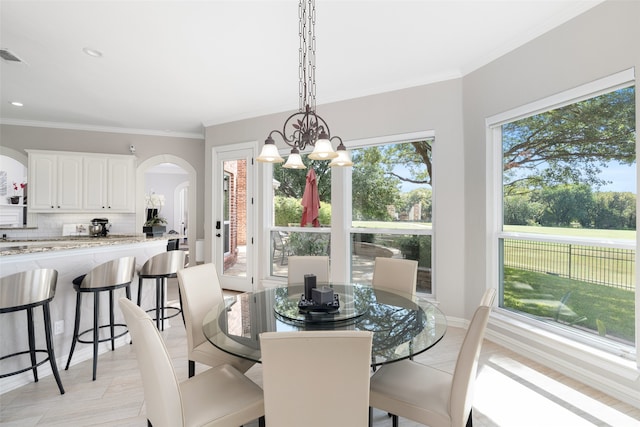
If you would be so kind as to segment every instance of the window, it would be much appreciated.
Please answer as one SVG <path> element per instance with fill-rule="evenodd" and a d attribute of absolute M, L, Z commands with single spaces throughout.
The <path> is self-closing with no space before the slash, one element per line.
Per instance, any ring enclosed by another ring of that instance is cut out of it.
<path fill-rule="evenodd" d="M 352 150 L 353 165 L 352 180 L 352 201 L 351 264 L 352 282 L 371 282 L 375 257 L 391 257 L 417 260 L 419 265 L 417 283 L 417 292 L 431 293 L 432 289 L 431 277 L 432 257 L 432 188 L 431 184 L 432 139 L 374 145 Z"/>
<path fill-rule="evenodd" d="M 289 255 L 328 255 L 330 251 L 331 213 L 331 169 L 326 161 L 315 161 L 305 158 L 307 169 L 287 169 L 278 164 L 273 165 L 273 226 L 270 231 L 271 245 L 271 275 L 278 277 L 287 277 L 287 259 Z M 307 175 L 312 168 L 315 173 L 320 202 L 319 217 L 320 227 L 301 227 L 301 222 L 303 211 L 302 200 L 307 184 Z"/>
<path fill-rule="evenodd" d="M 522 110 L 489 120 L 495 145 L 501 154 L 498 162 L 501 201 L 497 217 L 496 238 L 500 307 L 554 331 L 603 348 L 623 349 L 622 354 L 633 352 L 637 320 L 635 303 L 636 199 L 636 153 L 635 88 L 628 72 L 583 87 L 578 97 L 575 90 L 546 101 L 532 106 L 529 113 Z"/>
<path fill-rule="evenodd" d="M 418 291 L 430 293 L 432 288 L 431 278 L 432 212 L 431 170 L 432 132 L 421 132 L 403 137 L 385 137 L 348 143 L 354 162 L 354 168 L 337 168 L 332 171 L 327 162 L 306 160 L 307 170 L 284 169 L 281 165 L 273 165 L 271 170 L 273 202 L 272 223 L 269 229 L 270 245 L 270 277 L 287 277 L 287 260 L 289 255 L 331 255 L 332 278 L 339 280 L 349 280 L 362 283 L 371 281 L 375 256 L 385 256 L 414 259 L 420 263 L 417 281 Z M 306 176 L 312 167 L 316 174 L 320 202 L 319 227 L 300 226 L 303 209 L 301 203 L 306 184 Z M 338 253 L 332 253 L 331 247 L 338 248 Z M 335 203 L 332 199 L 332 186 L 335 193 Z"/>

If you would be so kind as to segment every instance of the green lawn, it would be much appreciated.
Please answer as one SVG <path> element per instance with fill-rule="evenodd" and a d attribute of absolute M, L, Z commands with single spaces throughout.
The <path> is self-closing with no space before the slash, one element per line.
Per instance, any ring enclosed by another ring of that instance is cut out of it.
<path fill-rule="evenodd" d="M 614 230 L 592 229 L 580 228 L 558 227 L 545 227 L 525 226 L 507 225 L 503 227 L 505 232 L 530 233 L 536 234 L 555 235 L 571 237 L 580 237 L 600 239 L 615 239 L 635 241 L 636 235 L 636 230 Z"/>
<path fill-rule="evenodd" d="M 605 328 L 607 336 L 625 341 L 631 344 L 635 341 L 635 292 L 601 285 L 598 285 L 541 273 L 537 273 L 505 267 L 504 274 L 504 307 L 544 318 L 561 322 L 590 330 L 597 334 L 599 328 Z M 566 296 L 563 306 L 559 302 Z"/>

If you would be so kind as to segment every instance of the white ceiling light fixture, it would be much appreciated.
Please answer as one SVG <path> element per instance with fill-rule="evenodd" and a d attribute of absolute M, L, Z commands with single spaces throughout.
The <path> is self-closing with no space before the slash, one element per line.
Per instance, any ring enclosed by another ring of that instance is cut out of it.
<path fill-rule="evenodd" d="M 21 102 L 17 101 L 12 101 L 11 100 L 10 105 L 17 107 L 22 107 L 25 105 Z"/>
<path fill-rule="evenodd" d="M 283 126 L 282 131 L 273 130 L 269 133 L 262 150 L 256 160 L 260 162 L 279 163 L 285 161 L 279 154 L 272 135 L 277 133 L 286 144 L 293 148 L 283 168 L 302 169 L 306 168 L 299 152 L 309 146 L 314 147 L 313 151 L 308 157 L 313 160 L 332 160 L 329 166 L 352 166 L 350 155 L 343 143 L 341 138 L 337 136 L 331 137 L 329 127 L 325 120 L 316 114 L 315 75 L 315 0 L 300 0 L 299 7 L 299 34 L 300 38 L 299 57 L 299 111 L 288 117 Z M 337 152 L 333 150 L 331 142 L 334 138 L 339 141 Z"/>

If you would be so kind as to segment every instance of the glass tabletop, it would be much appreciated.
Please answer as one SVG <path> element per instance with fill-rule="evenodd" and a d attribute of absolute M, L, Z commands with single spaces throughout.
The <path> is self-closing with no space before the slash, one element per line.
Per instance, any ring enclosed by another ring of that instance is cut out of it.
<path fill-rule="evenodd" d="M 239 294 L 212 308 L 203 320 L 203 333 L 211 343 L 225 352 L 260 363 L 259 333 L 270 331 L 321 330 L 364 330 L 373 332 L 372 366 L 393 362 L 413 356 L 430 348 L 442 339 L 446 330 L 446 318 L 438 308 L 423 298 L 400 294 L 395 291 L 358 284 L 333 284 L 329 285 L 338 296 L 340 307 L 336 313 L 301 313 L 297 307 L 305 288 L 301 284 L 267 289 L 256 292 Z"/>

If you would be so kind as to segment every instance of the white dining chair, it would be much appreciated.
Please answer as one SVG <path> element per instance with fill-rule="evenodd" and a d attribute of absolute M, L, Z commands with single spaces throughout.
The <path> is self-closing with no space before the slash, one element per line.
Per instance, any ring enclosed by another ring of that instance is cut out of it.
<path fill-rule="evenodd" d="M 178 283 L 182 299 L 182 308 L 184 316 L 187 335 L 188 365 L 188 374 L 191 378 L 195 373 L 195 361 L 212 367 L 224 364 L 229 364 L 243 373 L 253 366 L 254 362 L 231 355 L 217 348 L 207 340 L 203 332 L 203 320 L 209 310 L 215 306 L 224 302 L 222 290 L 215 265 L 211 263 L 206 263 L 178 271 Z"/>
<path fill-rule="evenodd" d="M 329 256 L 288 256 L 288 284 L 300 284 L 304 283 L 304 274 L 315 274 L 317 284 L 325 283 L 325 284 L 329 283 Z"/>
<path fill-rule="evenodd" d="M 374 261 L 374 269 L 372 281 L 373 288 L 384 288 L 401 292 L 408 295 L 415 295 L 417 279 L 418 261 L 412 260 L 381 257 L 376 257 Z"/>
<path fill-rule="evenodd" d="M 370 406 L 387 412 L 393 416 L 393 427 L 398 427 L 398 415 L 432 427 L 459 427 L 472 425 L 472 410 L 473 391 L 477 370 L 479 356 L 496 289 L 488 289 L 474 314 L 460 349 L 453 374 L 409 360 L 405 360 L 383 366 L 371 377 L 370 394 Z"/>
<path fill-rule="evenodd" d="M 231 366 L 226 364 L 212 368 L 183 382 L 179 383 L 168 352 L 154 322 L 149 315 L 134 303 L 125 298 L 120 298 L 119 304 L 131 335 L 142 379 L 148 423 L 156 427 L 203 426 L 239 426 L 260 418 L 259 424 L 263 427 L 264 403 L 262 389 L 248 378 Z"/>
<path fill-rule="evenodd" d="M 272 427 L 325 427 L 329 426 L 344 427 L 365 427 L 368 422 L 369 383 L 372 341 L 373 333 L 368 331 L 335 331 L 268 332 L 260 334 L 266 425 Z"/>

